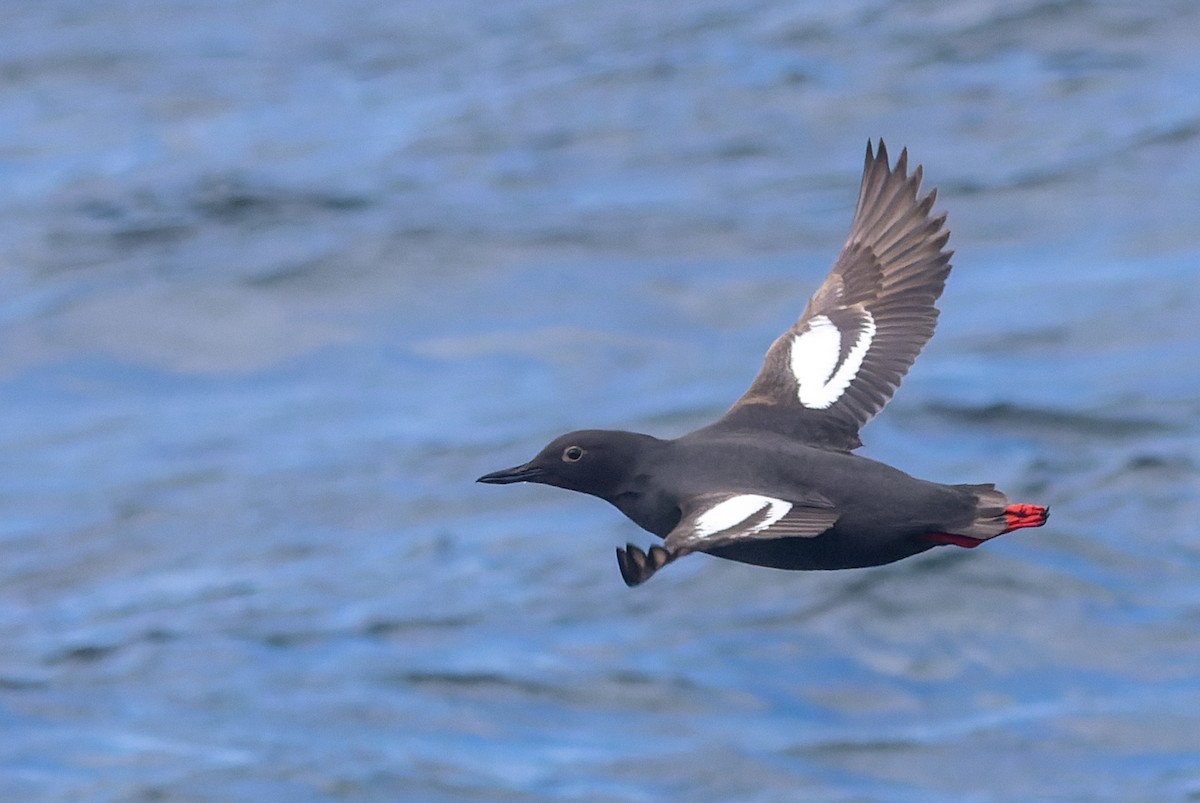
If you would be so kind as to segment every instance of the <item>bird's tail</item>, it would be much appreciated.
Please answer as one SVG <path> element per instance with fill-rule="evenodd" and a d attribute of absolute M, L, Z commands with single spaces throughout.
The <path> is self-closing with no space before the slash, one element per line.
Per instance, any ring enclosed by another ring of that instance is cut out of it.
<path fill-rule="evenodd" d="M 953 486 L 976 495 L 977 503 L 975 520 L 966 528 L 956 528 L 954 533 L 932 533 L 925 536 L 926 540 L 969 548 L 973 548 L 986 540 L 1014 530 L 1029 527 L 1039 527 L 1046 523 L 1049 513 L 1048 507 L 1024 503 L 1010 504 L 1004 494 L 996 490 L 993 484 L 977 485 L 959 485 Z"/>

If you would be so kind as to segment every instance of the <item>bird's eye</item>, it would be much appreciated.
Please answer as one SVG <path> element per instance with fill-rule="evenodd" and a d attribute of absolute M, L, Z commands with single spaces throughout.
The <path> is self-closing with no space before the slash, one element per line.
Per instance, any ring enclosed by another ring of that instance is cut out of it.
<path fill-rule="evenodd" d="M 578 446 L 569 446 L 564 451 L 562 455 L 562 461 L 572 463 L 577 462 L 582 458 L 585 453 L 585 450 Z"/>

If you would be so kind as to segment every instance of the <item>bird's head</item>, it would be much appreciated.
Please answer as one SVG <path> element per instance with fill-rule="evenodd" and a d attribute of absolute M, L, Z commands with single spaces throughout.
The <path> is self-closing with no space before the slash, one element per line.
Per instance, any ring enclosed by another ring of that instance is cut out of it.
<path fill-rule="evenodd" d="M 560 436 L 552 441 L 531 460 L 521 465 L 484 475 L 476 480 L 481 483 L 502 484 L 521 482 L 536 482 L 608 498 L 615 494 L 636 470 L 639 459 L 650 446 L 662 442 L 649 436 L 629 432 L 602 430 L 582 430 Z"/>

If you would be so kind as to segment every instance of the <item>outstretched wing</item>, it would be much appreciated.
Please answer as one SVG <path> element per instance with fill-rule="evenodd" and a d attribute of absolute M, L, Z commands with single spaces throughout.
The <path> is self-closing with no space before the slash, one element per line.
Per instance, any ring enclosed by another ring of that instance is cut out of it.
<path fill-rule="evenodd" d="M 750 540 L 818 536 L 833 526 L 839 515 L 829 501 L 815 494 L 798 503 L 753 493 L 717 492 L 698 495 L 683 504 L 680 522 L 667 535 L 662 546 L 653 546 L 646 552 L 631 544 L 617 550 L 618 565 L 625 583 L 631 587 L 643 582 L 668 563 L 691 552 L 711 549 Z"/>
<path fill-rule="evenodd" d="M 887 151 L 882 139 L 875 154 L 869 141 L 857 207 L 848 238 L 828 276 L 814 294 L 799 319 L 769 349 L 760 372 L 748 390 L 712 428 L 766 430 L 829 449 L 848 451 L 861 445 L 858 430 L 885 406 L 925 343 L 931 338 L 939 312 L 935 306 L 950 270 L 945 215 L 931 216 L 936 190 L 918 199 L 922 167 L 907 175 L 907 151 L 903 150 L 894 168 L 889 168 Z"/>

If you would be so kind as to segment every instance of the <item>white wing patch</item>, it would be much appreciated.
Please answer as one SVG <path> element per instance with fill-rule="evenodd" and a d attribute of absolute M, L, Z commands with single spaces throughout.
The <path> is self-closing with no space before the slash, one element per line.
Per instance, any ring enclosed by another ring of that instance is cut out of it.
<path fill-rule="evenodd" d="M 863 325 L 855 342 L 840 364 L 842 332 L 826 315 L 817 315 L 810 320 L 805 330 L 793 338 L 790 354 L 790 368 L 798 384 L 798 399 L 807 408 L 826 409 L 840 398 L 857 374 L 876 333 L 874 320 L 869 311 L 864 311 Z"/>
<path fill-rule="evenodd" d="M 755 494 L 744 494 L 731 497 L 717 504 L 697 517 L 695 524 L 695 536 L 707 537 L 730 529 L 758 515 L 765 509 L 769 508 L 764 516 L 744 533 L 753 534 L 766 529 L 783 517 L 792 508 L 792 504 L 782 500 Z"/>

